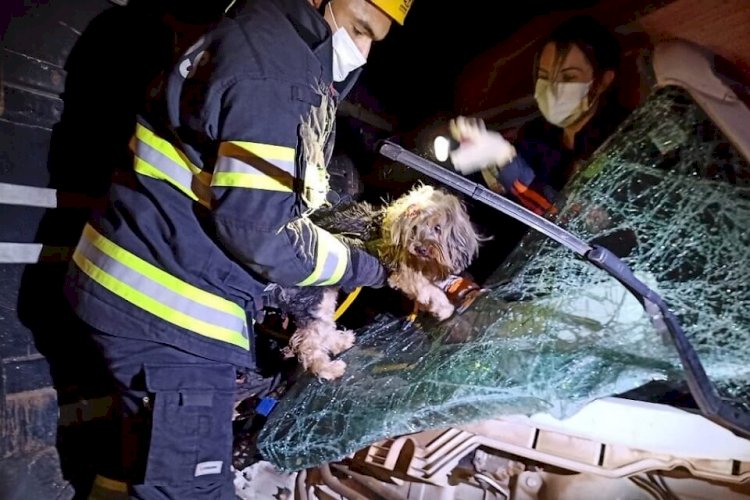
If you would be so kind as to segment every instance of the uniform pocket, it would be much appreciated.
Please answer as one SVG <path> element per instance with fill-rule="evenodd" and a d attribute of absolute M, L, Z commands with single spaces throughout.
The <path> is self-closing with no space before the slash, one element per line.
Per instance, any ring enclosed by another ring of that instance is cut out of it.
<path fill-rule="evenodd" d="M 218 476 L 228 476 L 231 462 L 232 442 L 232 413 L 234 401 L 235 371 L 233 365 L 211 364 L 187 364 L 183 365 L 148 365 L 144 366 L 147 390 L 153 395 L 151 433 L 144 479 L 144 484 L 159 485 L 183 484 L 195 481 L 215 481 Z"/>

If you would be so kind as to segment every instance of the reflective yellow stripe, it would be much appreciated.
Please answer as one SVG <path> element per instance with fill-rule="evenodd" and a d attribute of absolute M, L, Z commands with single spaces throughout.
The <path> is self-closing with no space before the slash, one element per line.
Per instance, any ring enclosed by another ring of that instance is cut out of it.
<path fill-rule="evenodd" d="M 230 141 L 226 144 L 232 144 L 239 147 L 247 152 L 269 161 L 280 160 L 278 161 L 294 162 L 296 157 L 296 152 L 294 148 L 261 143 L 248 142 L 242 141 Z"/>
<path fill-rule="evenodd" d="M 97 475 L 94 481 L 94 485 L 99 486 L 107 490 L 118 492 L 126 493 L 128 490 L 127 484 L 124 482 L 107 478 L 106 476 Z"/>
<path fill-rule="evenodd" d="M 168 141 L 160 137 L 143 125 L 138 122 L 133 140 L 132 148 L 136 156 L 134 167 L 137 172 L 148 177 L 168 182 L 192 199 L 210 207 L 212 195 L 208 186 L 223 187 L 238 187 L 291 193 L 294 188 L 296 150 L 293 148 L 261 143 L 241 141 L 229 141 L 221 144 L 213 175 L 204 171 L 192 163 L 186 155 Z"/>
<path fill-rule="evenodd" d="M 228 141 L 220 145 L 211 185 L 217 187 L 237 187 L 285 192 L 292 192 L 294 187 L 296 150 L 292 148 L 259 143 L 236 141 Z"/>
<path fill-rule="evenodd" d="M 168 307 L 111 276 L 77 252 L 72 256 L 76 264 L 88 275 L 102 286 L 126 300 L 160 318 L 181 327 L 211 338 L 224 341 L 245 348 L 249 348 L 249 341 L 236 332 L 209 324 Z"/>
<path fill-rule="evenodd" d="M 328 251 L 337 256 L 338 262 L 330 278 L 320 283 L 321 286 L 330 285 L 337 283 L 341 280 L 346 269 L 348 261 L 348 250 L 342 243 L 331 236 L 331 238 L 335 244 L 332 244 Z"/>
<path fill-rule="evenodd" d="M 237 173 L 219 172 L 214 174 L 213 178 L 212 185 L 218 187 L 237 187 L 275 191 L 286 192 L 293 192 L 293 181 L 290 179 L 278 179 L 262 174 L 251 174 Z"/>
<path fill-rule="evenodd" d="M 200 173 L 201 169 L 193 164 L 184 153 L 179 150 L 166 140 L 158 136 L 146 127 L 137 122 L 135 137 L 157 150 L 182 167 L 188 169 L 191 173 L 196 174 Z"/>
<path fill-rule="evenodd" d="M 192 163 L 184 153 L 165 140 L 159 137 L 146 127 L 138 123 L 135 134 L 131 142 L 131 148 L 135 155 L 134 170 L 140 174 L 156 179 L 165 181 L 178 189 L 192 199 L 199 202 L 209 208 L 212 197 L 209 187 L 212 174 L 203 171 Z"/>
<path fill-rule="evenodd" d="M 164 320 L 186 329 L 213 339 L 219 340 L 248 349 L 249 343 L 245 312 L 239 305 L 195 287 L 165 272 L 110 241 L 87 224 L 82 238 L 72 258 L 80 269 L 98 284 L 127 301 Z"/>
<path fill-rule="evenodd" d="M 135 159 L 134 167 L 137 173 L 159 180 L 163 180 L 169 183 L 178 189 L 186 195 L 195 201 L 199 201 L 198 196 L 189 189 L 187 189 L 184 185 L 173 178 L 165 172 L 155 167 L 141 158 L 137 157 Z"/>
<path fill-rule="evenodd" d="M 300 286 L 325 286 L 337 283 L 342 277 L 345 271 L 349 258 L 348 250 L 346 246 L 329 233 L 317 227 L 316 231 L 317 239 L 316 252 L 316 265 L 312 273 L 304 280 L 297 284 Z"/>
<path fill-rule="evenodd" d="M 195 301 L 243 319 L 245 318 L 245 312 L 241 307 L 234 303 L 193 286 L 167 273 L 112 242 L 100 234 L 91 225 L 86 225 L 83 232 L 84 236 L 100 250 L 112 258 L 160 283 L 174 292 L 178 294 L 186 296 Z"/>

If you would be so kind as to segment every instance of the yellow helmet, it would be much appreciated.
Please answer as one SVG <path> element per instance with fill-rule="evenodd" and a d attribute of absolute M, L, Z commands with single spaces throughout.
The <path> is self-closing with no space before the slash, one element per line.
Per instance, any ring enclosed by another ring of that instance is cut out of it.
<path fill-rule="evenodd" d="M 383 11 L 400 25 L 404 25 L 404 20 L 412 4 L 413 0 L 369 0 Z"/>

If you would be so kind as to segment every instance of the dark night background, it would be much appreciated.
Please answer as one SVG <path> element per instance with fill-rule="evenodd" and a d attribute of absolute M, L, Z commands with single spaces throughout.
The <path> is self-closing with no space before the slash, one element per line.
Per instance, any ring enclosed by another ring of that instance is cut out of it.
<path fill-rule="evenodd" d="M 526 0 L 522 2 L 504 2 L 481 0 L 448 1 L 444 0 L 415 0 L 404 26 L 394 26 L 385 41 L 374 45 L 360 85 L 370 91 L 386 112 L 396 117 L 402 130 L 411 130 L 439 111 L 448 112 L 453 108 L 455 80 L 464 66 L 476 55 L 509 37 L 516 30 L 535 16 L 562 10 L 580 9 L 599 3 L 593 0 L 558 1 L 542 0 Z"/>

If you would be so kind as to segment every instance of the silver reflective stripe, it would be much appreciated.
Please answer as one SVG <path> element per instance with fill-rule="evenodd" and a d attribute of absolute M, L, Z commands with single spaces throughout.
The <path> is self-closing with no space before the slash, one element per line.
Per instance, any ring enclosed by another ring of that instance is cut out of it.
<path fill-rule="evenodd" d="M 38 263 L 42 251 L 43 245 L 36 243 L 0 243 L 0 263 Z"/>
<path fill-rule="evenodd" d="M 261 170 L 250 164 L 251 162 L 260 163 L 264 163 L 272 165 L 281 171 L 293 177 L 295 176 L 295 162 L 277 159 L 269 160 L 248 155 L 246 158 L 237 158 L 225 156 L 219 156 L 215 168 L 215 172 L 237 173 L 257 175 L 273 175 L 280 172 L 268 172 L 268 168 Z"/>
<path fill-rule="evenodd" d="M 57 207 L 58 203 L 56 190 L 48 188 L 0 183 L 0 204 L 6 204 L 52 208 Z"/>
<path fill-rule="evenodd" d="M 228 329 L 237 332 L 241 332 L 243 337 L 248 338 L 248 332 L 244 319 L 209 307 L 176 293 L 137 271 L 111 258 L 99 250 L 85 238 L 82 238 L 76 250 L 98 267 L 122 282 L 170 308 L 186 315 L 216 326 Z"/>
<path fill-rule="evenodd" d="M 326 256 L 323 266 L 322 273 L 319 279 L 314 282 L 314 285 L 318 285 L 327 284 L 331 279 L 333 277 L 340 260 L 338 255 L 336 255 L 333 251 L 329 251 Z"/>
<path fill-rule="evenodd" d="M 136 156 L 147 162 L 181 185 L 186 191 L 192 191 L 193 173 L 185 167 L 181 166 L 165 155 L 139 139 L 136 140 Z"/>
<path fill-rule="evenodd" d="M 0 245 L 0 263 L 5 264 L 32 264 L 40 262 L 61 262 L 69 260 L 73 249 L 70 247 L 61 247 L 45 245 L 37 243 L 11 243 L 2 242 Z"/>
<path fill-rule="evenodd" d="M 315 232 L 317 237 L 316 248 L 316 264 L 312 273 L 304 280 L 298 283 L 298 286 L 323 286 L 335 284 L 341 280 L 348 264 L 349 256 L 349 252 L 347 247 L 331 234 L 324 230 L 316 228 Z"/>

